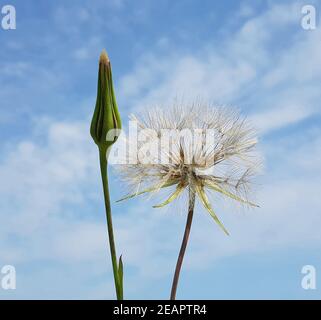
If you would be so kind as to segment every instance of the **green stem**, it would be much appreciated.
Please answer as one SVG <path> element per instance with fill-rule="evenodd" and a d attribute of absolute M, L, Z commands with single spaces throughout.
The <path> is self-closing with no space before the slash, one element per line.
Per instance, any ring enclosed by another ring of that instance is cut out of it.
<path fill-rule="evenodd" d="M 114 238 L 113 229 L 111 210 L 109 191 L 108 185 L 107 166 L 107 162 L 106 149 L 101 148 L 103 149 L 99 149 L 100 165 L 102 179 L 104 195 L 106 213 L 109 242 L 113 269 L 114 279 L 117 298 L 119 300 L 123 300 L 123 293 L 120 287 L 120 281 L 118 273 L 117 257 Z"/>
<path fill-rule="evenodd" d="M 189 191 L 189 205 L 187 218 L 185 230 L 180 250 L 177 262 L 173 279 L 172 287 L 171 291 L 170 300 L 175 300 L 176 298 L 176 294 L 178 283 L 180 272 L 188 241 L 192 223 L 194 210 L 195 202 L 195 191 L 190 188 Z"/>

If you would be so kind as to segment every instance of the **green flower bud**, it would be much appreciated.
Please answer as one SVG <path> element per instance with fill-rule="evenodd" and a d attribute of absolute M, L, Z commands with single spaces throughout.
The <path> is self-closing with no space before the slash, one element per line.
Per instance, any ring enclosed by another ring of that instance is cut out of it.
<path fill-rule="evenodd" d="M 91 124 L 90 133 L 93 139 L 99 148 L 107 149 L 114 143 L 115 143 L 120 133 L 121 125 L 121 121 L 115 97 L 112 78 L 111 64 L 105 49 L 101 54 L 99 62 L 97 97 L 95 109 Z"/>

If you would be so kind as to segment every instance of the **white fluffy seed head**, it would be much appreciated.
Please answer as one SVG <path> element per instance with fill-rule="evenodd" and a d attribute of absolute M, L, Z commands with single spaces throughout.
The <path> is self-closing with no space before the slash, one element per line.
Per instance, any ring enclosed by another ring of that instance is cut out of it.
<path fill-rule="evenodd" d="M 243 204 L 253 205 L 248 199 L 252 179 L 260 169 L 261 159 L 256 150 L 257 141 L 256 133 L 247 120 L 240 117 L 239 112 L 223 107 L 217 107 L 200 103 L 195 103 L 190 105 L 175 105 L 166 109 L 155 108 L 147 111 L 139 116 L 131 115 L 131 120 L 136 121 L 138 129 L 138 137 L 142 138 L 137 140 L 137 151 L 133 154 L 127 153 L 127 163 L 119 167 L 122 178 L 130 185 L 135 194 L 130 197 L 147 192 L 156 192 L 162 188 L 176 185 L 176 191 L 165 204 L 173 200 L 187 187 L 195 191 L 207 209 L 208 204 L 205 191 L 209 190 L 218 192 Z M 129 145 L 133 141 L 127 141 Z"/>

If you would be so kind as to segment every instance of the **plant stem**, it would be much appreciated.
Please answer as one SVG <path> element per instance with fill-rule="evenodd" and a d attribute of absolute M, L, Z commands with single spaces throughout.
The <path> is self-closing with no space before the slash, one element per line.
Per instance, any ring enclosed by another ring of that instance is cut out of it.
<path fill-rule="evenodd" d="M 189 237 L 191 227 L 193 218 L 193 215 L 195 203 L 195 191 L 190 188 L 189 191 L 189 205 L 187 219 L 186 223 L 185 230 L 181 246 L 177 262 L 173 280 L 170 298 L 171 300 L 175 300 L 176 298 L 176 294 L 179 277 L 182 264 L 185 252 Z"/>
<path fill-rule="evenodd" d="M 109 240 L 110 250 L 114 277 L 115 287 L 118 301 L 123 299 L 123 294 L 120 288 L 120 282 L 118 274 L 117 258 L 114 238 L 113 229 L 111 210 L 109 191 L 108 183 L 107 168 L 107 164 L 106 149 L 99 149 L 100 165 L 103 187 L 105 204 L 107 223 L 108 234 Z"/>

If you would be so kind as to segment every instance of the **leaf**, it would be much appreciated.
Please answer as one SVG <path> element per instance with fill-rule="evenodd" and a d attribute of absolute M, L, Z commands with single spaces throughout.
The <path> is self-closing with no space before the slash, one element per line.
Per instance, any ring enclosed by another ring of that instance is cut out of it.
<path fill-rule="evenodd" d="M 123 270 L 122 255 L 121 255 L 119 259 L 118 269 L 118 273 L 119 289 L 121 297 L 122 300 L 123 298 Z"/>
<path fill-rule="evenodd" d="M 130 199 L 142 194 L 149 192 L 155 191 L 160 188 L 163 188 L 171 186 L 175 184 L 177 182 L 175 181 L 171 181 L 166 183 L 160 187 L 159 185 L 157 186 L 152 187 L 139 192 L 134 193 L 124 197 L 116 201 L 117 203 L 122 201 Z"/>
<path fill-rule="evenodd" d="M 207 197 L 205 192 L 204 191 L 203 187 L 196 187 L 197 194 L 199 195 L 201 201 L 204 206 L 208 211 L 215 221 L 222 229 L 226 235 L 229 235 L 228 231 L 226 230 L 224 226 L 218 218 L 214 212 Z"/>
<path fill-rule="evenodd" d="M 154 205 L 153 208 L 160 208 L 168 204 L 174 200 L 182 193 L 185 188 L 185 185 L 179 184 L 176 189 L 170 196 L 167 200 L 162 203 L 158 205 Z"/>
<path fill-rule="evenodd" d="M 218 185 L 212 182 L 206 182 L 206 185 L 210 188 L 227 196 L 233 199 L 242 203 L 244 203 L 254 207 L 259 207 L 259 206 L 253 203 L 243 199 L 232 193 L 222 188 Z"/>

